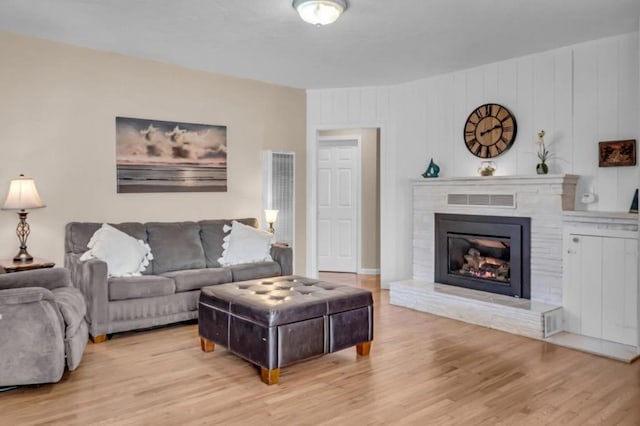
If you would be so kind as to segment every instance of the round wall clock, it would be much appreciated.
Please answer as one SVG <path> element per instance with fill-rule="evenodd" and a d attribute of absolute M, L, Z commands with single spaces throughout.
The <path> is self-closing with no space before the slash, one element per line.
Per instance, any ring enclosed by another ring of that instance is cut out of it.
<path fill-rule="evenodd" d="M 465 143 L 470 152 L 476 156 L 482 158 L 492 158 L 501 154 L 510 148 L 515 140 L 517 127 L 515 118 L 511 112 L 506 108 L 498 104 L 484 104 L 475 109 L 469 116 L 464 127 L 464 137 Z"/>

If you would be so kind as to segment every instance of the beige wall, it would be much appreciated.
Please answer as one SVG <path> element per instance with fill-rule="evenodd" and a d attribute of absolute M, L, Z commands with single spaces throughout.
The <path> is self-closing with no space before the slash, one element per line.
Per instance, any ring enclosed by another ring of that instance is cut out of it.
<path fill-rule="evenodd" d="M 28 220 L 32 231 L 28 244 L 31 255 L 52 259 L 62 265 L 64 225 L 70 221 L 165 221 L 254 216 L 263 220 L 261 206 L 261 149 L 296 151 L 296 219 L 295 270 L 300 273 L 305 273 L 305 158 L 306 94 L 301 90 L 192 70 L 180 67 L 0 32 L 0 128 L 0 202 L 4 202 L 9 181 L 22 173 L 35 178 L 41 196 L 48 207 L 30 212 Z M 116 116 L 226 125 L 228 130 L 228 193 L 116 194 L 115 121 Z M 13 257 L 19 244 L 14 233 L 17 219 L 15 212 L 3 211 L 0 215 L 0 257 Z"/>
<path fill-rule="evenodd" d="M 361 248 L 362 248 L 360 269 L 380 269 L 380 248 L 379 231 L 380 227 L 379 206 L 379 159 L 378 155 L 379 149 L 379 129 L 347 129 L 343 130 L 332 130 L 320 131 L 319 135 L 323 137 L 332 136 L 361 136 L 361 216 L 362 220 L 361 227 Z"/>

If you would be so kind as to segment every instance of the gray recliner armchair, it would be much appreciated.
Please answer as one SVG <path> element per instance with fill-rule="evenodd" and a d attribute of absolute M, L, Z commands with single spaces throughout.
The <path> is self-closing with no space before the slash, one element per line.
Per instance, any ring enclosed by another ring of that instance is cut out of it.
<path fill-rule="evenodd" d="M 66 367 L 71 371 L 78 367 L 88 340 L 88 327 L 85 319 L 86 307 L 84 298 L 80 291 L 72 286 L 69 271 L 63 268 L 54 268 L 27 271 L 0 275 L 0 386 L 9 386 L 58 382 L 61 378 Z"/>

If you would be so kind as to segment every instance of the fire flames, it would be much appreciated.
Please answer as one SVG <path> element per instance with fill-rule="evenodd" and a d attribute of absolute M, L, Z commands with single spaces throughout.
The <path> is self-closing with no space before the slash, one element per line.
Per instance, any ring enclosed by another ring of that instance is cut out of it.
<path fill-rule="evenodd" d="M 465 262 L 459 272 L 462 274 L 479 278 L 501 281 L 505 282 L 509 282 L 510 262 L 492 257 L 482 256 L 479 250 L 471 248 L 465 256 Z"/>

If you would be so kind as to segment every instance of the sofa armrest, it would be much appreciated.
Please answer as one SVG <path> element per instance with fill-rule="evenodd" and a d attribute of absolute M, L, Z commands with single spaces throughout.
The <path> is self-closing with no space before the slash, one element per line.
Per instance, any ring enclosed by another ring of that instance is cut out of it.
<path fill-rule="evenodd" d="M 33 287 L 40 287 L 51 290 L 62 287 L 72 286 L 69 271 L 64 268 L 47 268 L 45 269 L 40 269 L 24 271 L 18 273 L 4 274 L 0 275 L 0 290 L 16 288 Z"/>
<path fill-rule="evenodd" d="M 291 275 L 293 272 L 293 255 L 292 248 L 287 245 L 277 244 L 272 244 L 270 253 L 272 257 L 275 262 L 279 263 L 283 275 Z"/>
<path fill-rule="evenodd" d="M 54 301 L 53 293 L 49 290 L 41 287 L 23 287 L 21 288 L 15 288 L 0 290 L 0 305 L 16 305 L 38 302 L 45 300 Z"/>
<path fill-rule="evenodd" d="M 65 364 L 64 340 L 62 319 L 54 301 L 54 296 L 50 290 L 40 287 L 23 287 L 0 290 L 0 386 L 22 385 L 53 382 L 59 381 L 63 373 Z M 27 272 L 20 272 L 12 275 L 21 275 Z"/>
<path fill-rule="evenodd" d="M 84 296 L 87 308 L 87 313 L 86 317 L 89 324 L 89 331 L 92 336 L 97 336 L 107 333 L 108 321 L 108 284 L 107 263 L 97 259 L 91 259 L 84 261 L 80 261 L 81 254 L 67 253 L 65 256 L 65 266 L 70 270 L 71 276 L 71 280 L 74 286 L 79 289 Z"/>

